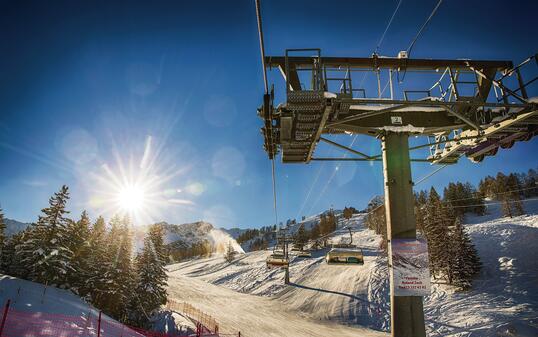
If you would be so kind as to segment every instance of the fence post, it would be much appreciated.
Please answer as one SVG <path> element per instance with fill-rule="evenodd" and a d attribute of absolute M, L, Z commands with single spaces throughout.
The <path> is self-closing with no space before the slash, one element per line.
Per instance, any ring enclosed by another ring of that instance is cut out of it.
<path fill-rule="evenodd" d="M 0 337 L 2 336 L 3 331 L 7 317 L 8 312 L 10 304 L 10 299 L 8 299 L 5 305 L 5 306 L 2 319 L 0 326 Z"/>
<path fill-rule="evenodd" d="M 97 337 L 100 337 L 101 329 L 101 317 L 102 313 L 103 312 L 99 311 L 98 322 L 98 330 Z"/>

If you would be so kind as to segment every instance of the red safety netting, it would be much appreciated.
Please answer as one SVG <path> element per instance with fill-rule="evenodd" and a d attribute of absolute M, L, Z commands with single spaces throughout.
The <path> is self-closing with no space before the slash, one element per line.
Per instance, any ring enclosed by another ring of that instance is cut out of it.
<path fill-rule="evenodd" d="M 237 336 L 241 334 L 219 334 L 218 325 L 214 319 L 189 305 L 184 304 L 182 308 L 196 324 L 196 332 L 192 334 L 175 334 L 150 331 L 127 326 L 93 310 L 84 315 L 79 316 L 40 312 L 31 312 L 29 307 L 27 311 L 14 309 L 9 306 L 9 300 L 0 312 L 0 337 L 73 337 L 77 336 L 86 337 L 205 337 Z"/>
<path fill-rule="evenodd" d="M 9 309 L 6 316 L 3 329 L 0 333 L 0 337 L 70 337 L 74 336 L 89 337 L 184 337 L 189 335 L 167 334 L 139 329 L 131 328 L 118 322 L 111 320 L 103 315 L 100 321 L 98 314 L 90 312 L 88 316 L 84 317 L 57 314 L 29 312 Z"/>

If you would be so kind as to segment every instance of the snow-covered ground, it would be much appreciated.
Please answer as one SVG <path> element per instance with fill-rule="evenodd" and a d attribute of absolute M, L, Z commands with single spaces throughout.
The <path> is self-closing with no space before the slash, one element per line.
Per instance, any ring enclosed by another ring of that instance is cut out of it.
<path fill-rule="evenodd" d="M 337 265 L 327 265 L 324 261 L 325 250 L 314 252 L 312 258 L 292 258 L 290 270 L 290 280 L 292 284 L 287 286 L 283 284 L 284 271 L 277 269 L 268 270 L 264 261 L 271 251 L 259 251 L 240 255 L 233 264 L 226 263 L 220 255 L 208 259 L 192 260 L 170 266 L 169 290 L 171 298 L 188 301 L 215 317 L 228 330 L 240 330 L 245 336 L 385 336 L 384 329 L 388 328 L 388 310 L 385 285 L 381 274 L 376 272 L 378 268 L 378 252 L 379 238 L 371 231 L 362 227 L 362 214 L 349 223 L 354 226 L 353 242 L 362 247 L 365 257 L 364 265 L 345 266 Z M 341 228 L 332 239 L 338 243 L 341 237 L 349 238 L 347 230 Z M 197 287 L 186 289 L 190 281 Z"/>
<path fill-rule="evenodd" d="M 97 336 L 97 319 L 100 311 L 69 291 L 0 274 L 0 303 L 1 307 L 0 318 L 3 314 L 5 303 L 10 300 L 6 329 L 3 336 L 12 337 L 53 336 Z M 195 331 L 195 323 L 178 313 L 165 311 L 158 318 L 155 330 L 174 333 L 179 332 L 187 333 Z M 142 335 L 131 330 L 102 313 L 102 337 L 115 337 L 121 334 L 126 337 L 142 337 Z"/>
<path fill-rule="evenodd" d="M 343 266 L 327 265 L 323 260 L 324 251 L 315 252 L 310 259 L 292 258 L 290 270 L 291 285 L 283 285 L 283 271 L 265 268 L 265 259 L 271 251 L 259 251 L 240 255 L 234 263 L 228 265 L 220 255 L 207 259 L 192 260 L 170 266 L 170 297 L 185 300 L 214 316 L 226 329 L 239 330 L 247 336 L 299 336 L 356 335 L 359 328 L 367 328 L 358 334 L 366 336 L 390 329 L 387 258 L 378 250 L 379 236 L 362 226 L 364 214 L 358 214 L 349 223 L 353 229 L 353 242 L 363 249 L 366 262 L 361 266 Z M 432 295 L 425 297 L 425 312 L 428 335 L 435 336 L 538 336 L 538 262 L 535 256 L 538 246 L 538 206 L 536 202 L 524 203 L 528 215 L 512 218 L 501 218 L 498 205 L 489 206 L 487 216 L 471 216 L 466 219 L 466 227 L 475 244 L 484 266 L 471 291 L 460 292 L 443 284 L 432 284 Z M 336 242 L 349 237 L 345 229 L 340 229 L 330 241 Z"/>
<path fill-rule="evenodd" d="M 99 311 L 69 291 L 47 286 L 41 284 L 23 280 L 0 274 L 0 302 L 3 308 L 9 298 L 10 304 L 5 327 L 4 335 L 8 337 L 37 336 L 67 336 L 78 335 L 97 336 L 97 330 Z M 103 314 L 101 322 L 102 336 L 111 336 L 121 330 L 127 337 L 143 336 L 125 327 L 120 323 Z"/>
<path fill-rule="evenodd" d="M 444 285 L 433 285 L 433 293 L 426 298 L 425 307 L 427 323 L 431 336 L 538 336 L 538 260 L 536 256 L 538 249 L 538 203 L 532 200 L 523 204 L 528 215 L 511 218 L 502 217 L 499 205 L 488 206 L 488 214 L 484 216 L 468 216 L 466 220 L 466 228 L 476 246 L 483 265 L 480 275 L 473 283 L 473 289 L 465 292 L 456 292 Z"/>

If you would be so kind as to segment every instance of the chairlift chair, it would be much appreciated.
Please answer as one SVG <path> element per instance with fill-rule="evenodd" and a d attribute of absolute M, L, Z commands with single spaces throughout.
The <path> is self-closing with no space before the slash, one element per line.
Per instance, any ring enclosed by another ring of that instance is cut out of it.
<path fill-rule="evenodd" d="M 306 250 L 302 250 L 297 253 L 297 257 L 304 258 L 310 258 L 311 256 L 311 252 Z"/>
<path fill-rule="evenodd" d="M 289 262 L 286 258 L 284 254 L 274 253 L 267 257 L 266 262 L 267 268 L 288 268 L 289 264 Z"/>
<path fill-rule="evenodd" d="M 326 254 L 325 259 L 328 264 L 355 264 L 360 265 L 364 264 L 364 259 L 362 251 L 360 248 L 333 248 Z"/>

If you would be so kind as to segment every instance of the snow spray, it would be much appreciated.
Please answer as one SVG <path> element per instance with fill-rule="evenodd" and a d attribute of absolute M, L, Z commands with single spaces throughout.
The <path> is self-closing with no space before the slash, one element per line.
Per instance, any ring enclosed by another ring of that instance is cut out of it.
<path fill-rule="evenodd" d="M 208 234 L 208 238 L 212 243 L 215 249 L 216 253 L 224 254 L 225 253 L 230 242 L 231 242 L 232 246 L 236 252 L 240 253 L 244 253 L 244 251 L 234 238 L 233 238 L 227 233 L 219 229 L 213 228 Z"/>

